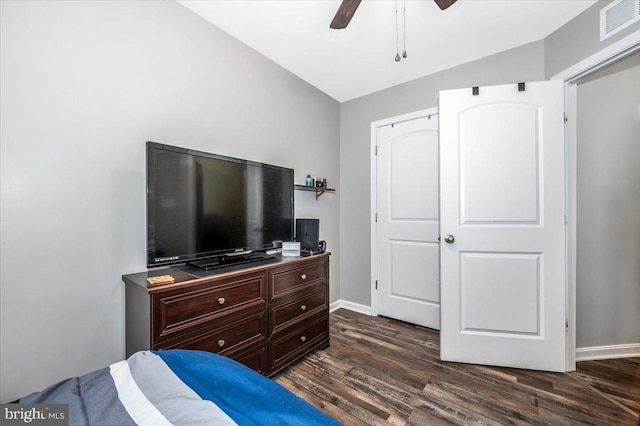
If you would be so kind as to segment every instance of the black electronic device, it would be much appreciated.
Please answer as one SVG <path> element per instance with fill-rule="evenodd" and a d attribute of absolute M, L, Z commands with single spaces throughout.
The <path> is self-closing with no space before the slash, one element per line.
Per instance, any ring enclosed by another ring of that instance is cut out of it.
<path fill-rule="evenodd" d="M 326 242 L 322 240 L 319 240 L 317 246 L 309 249 L 301 250 L 302 253 L 310 255 L 320 254 L 325 252 L 326 250 Z"/>
<path fill-rule="evenodd" d="M 319 219 L 296 219 L 296 237 L 295 241 L 300 242 L 301 252 L 311 254 L 323 253 L 326 249 L 326 243 L 323 241 L 319 241 Z"/>
<path fill-rule="evenodd" d="M 318 244 L 318 246 L 316 250 L 311 250 L 312 254 L 324 253 L 326 250 L 326 243 L 324 240 L 320 240 Z"/>
<path fill-rule="evenodd" d="M 195 261 L 196 266 L 206 269 L 213 267 L 264 259 L 261 252 L 281 246 L 281 241 L 292 241 L 294 229 L 294 173 L 293 169 L 151 142 L 147 142 L 147 267 Z"/>

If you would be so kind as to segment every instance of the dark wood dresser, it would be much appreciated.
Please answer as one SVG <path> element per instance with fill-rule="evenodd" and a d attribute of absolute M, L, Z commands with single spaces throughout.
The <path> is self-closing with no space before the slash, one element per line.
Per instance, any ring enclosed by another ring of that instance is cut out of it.
<path fill-rule="evenodd" d="M 265 264 L 232 266 L 212 271 L 204 271 L 188 266 L 163 269 L 122 276 L 126 286 L 126 357 L 139 350 L 180 348 L 210 351 L 232 358 L 265 375 L 272 376 L 312 351 L 329 345 L 329 253 L 304 257 L 280 257 Z M 146 278 L 160 275 L 170 275 L 175 279 L 175 283 L 148 287 Z"/>

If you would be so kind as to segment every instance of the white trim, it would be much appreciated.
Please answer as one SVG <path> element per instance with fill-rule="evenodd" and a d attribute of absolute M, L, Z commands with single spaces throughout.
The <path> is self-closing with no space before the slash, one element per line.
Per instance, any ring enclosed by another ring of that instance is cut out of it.
<path fill-rule="evenodd" d="M 372 129 L 389 125 L 413 120 L 429 116 L 438 114 L 438 107 L 433 107 L 428 109 L 417 111 L 397 116 L 379 120 L 372 122 L 371 125 Z"/>
<path fill-rule="evenodd" d="M 576 361 L 598 360 L 619 358 L 638 357 L 640 356 L 640 343 L 636 343 L 634 344 L 626 344 L 577 348 L 576 351 Z"/>
<path fill-rule="evenodd" d="M 370 198 L 371 200 L 370 211 L 370 291 L 371 315 L 376 316 L 377 312 L 376 282 L 377 278 L 377 230 L 376 226 L 377 200 L 377 163 L 376 159 L 377 155 L 377 128 L 384 124 L 377 122 L 371 122 L 370 149 Z"/>
<path fill-rule="evenodd" d="M 640 50 L 640 30 L 639 30 L 601 50 L 589 57 L 562 71 L 551 78 L 553 80 L 562 80 L 566 82 L 571 82 L 583 77 L 601 68 L 603 68 L 622 57 Z"/>
<path fill-rule="evenodd" d="M 375 121 L 371 123 L 370 165 L 371 189 L 370 224 L 371 248 L 371 300 L 370 315 L 377 316 L 377 302 L 376 291 L 377 269 L 377 230 L 376 226 L 377 194 L 377 172 L 376 167 L 377 163 L 376 158 L 377 134 L 377 128 L 434 115 L 438 115 L 438 107 L 431 108 Z"/>
<path fill-rule="evenodd" d="M 631 54 L 640 51 L 640 29 L 552 77 L 551 80 L 563 80 L 565 84 L 565 107 L 568 120 L 565 135 L 567 154 L 567 209 L 568 233 L 569 239 L 567 243 L 568 272 L 567 293 L 567 319 L 568 323 L 566 367 L 566 371 L 575 371 L 579 348 L 576 348 L 576 313 L 577 305 L 576 298 L 577 274 L 576 257 L 577 247 L 576 240 L 577 204 L 576 200 L 577 184 L 577 157 L 577 81 Z M 581 348 L 580 351 L 585 352 L 589 348 Z M 585 359 L 580 355 L 581 360 Z"/>
<path fill-rule="evenodd" d="M 329 312 L 333 312 L 338 309 L 343 308 L 355 312 L 371 316 L 373 316 L 371 312 L 371 307 L 353 302 L 348 301 L 340 299 L 330 304 L 329 308 Z"/>
<path fill-rule="evenodd" d="M 576 370 L 576 310 L 577 306 L 576 297 L 576 262 L 575 258 L 577 251 L 577 200 L 576 193 L 577 171 L 577 137 L 572 126 L 576 120 L 572 118 L 565 127 L 566 173 L 565 193 L 567 198 L 565 210 L 567 215 L 566 236 L 567 282 L 566 287 L 566 315 L 568 326 L 566 340 L 566 371 L 572 371 Z M 577 99 L 576 92 L 577 88 L 575 84 L 565 85 L 565 110 L 567 114 L 577 110 Z"/>

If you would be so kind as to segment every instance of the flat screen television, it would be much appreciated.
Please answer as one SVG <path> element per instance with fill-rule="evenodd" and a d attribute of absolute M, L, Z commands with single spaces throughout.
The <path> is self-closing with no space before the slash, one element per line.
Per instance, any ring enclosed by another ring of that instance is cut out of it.
<path fill-rule="evenodd" d="M 146 143 L 147 170 L 147 267 L 189 262 L 204 269 L 208 269 L 234 262 L 259 260 L 265 257 L 264 252 L 281 246 L 282 241 L 292 241 L 294 226 L 294 173 L 293 169 L 151 142 Z"/>

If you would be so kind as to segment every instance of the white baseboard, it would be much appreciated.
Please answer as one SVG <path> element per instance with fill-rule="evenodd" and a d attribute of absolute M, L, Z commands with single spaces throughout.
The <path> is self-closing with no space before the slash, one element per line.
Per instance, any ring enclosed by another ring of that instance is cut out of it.
<path fill-rule="evenodd" d="M 352 311 L 360 313 L 371 316 L 371 307 L 369 306 L 359 304 L 340 299 L 330 304 L 329 311 L 332 312 L 338 309 L 343 308 Z"/>
<path fill-rule="evenodd" d="M 635 343 L 633 344 L 627 344 L 603 346 L 590 347 L 576 348 L 576 361 L 598 360 L 618 358 L 639 357 L 640 355 L 640 343 Z"/>

